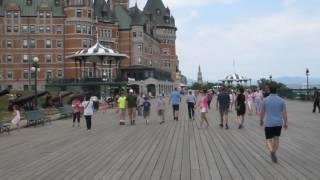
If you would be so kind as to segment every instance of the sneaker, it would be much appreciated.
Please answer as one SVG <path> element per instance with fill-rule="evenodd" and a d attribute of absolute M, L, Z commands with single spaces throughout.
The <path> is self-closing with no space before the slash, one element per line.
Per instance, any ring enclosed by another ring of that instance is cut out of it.
<path fill-rule="evenodd" d="M 222 123 L 218 125 L 221 126 L 219 127 L 223 128 L 223 124 Z"/>
<path fill-rule="evenodd" d="M 243 125 L 241 123 L 238 128 L 239 129 L 243 129 Z"/>
<path fill-rule="evenodd" d="M 227 130 L 229 129 L 228 124 L 225 125 L 225 126 L 226 131 Z"/>

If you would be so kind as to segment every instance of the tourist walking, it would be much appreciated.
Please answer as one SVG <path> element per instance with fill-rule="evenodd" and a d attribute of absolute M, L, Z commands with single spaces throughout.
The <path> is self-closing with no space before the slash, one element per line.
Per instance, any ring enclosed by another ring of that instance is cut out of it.
<path fill-rule="evenodd" d="M 317 112 L 316 111 L 317 106 L 320 114 L 320 93 L 315 87 L 314 91 L 315 90 L 314 94 L 314 98 L 313 113 Z"/>
<path fill-rule="evenodd" d="M 84 101 L 83 101 L 81 105 L 84 109 L 83 108 L 84 114 L 83 112 L 86 122 L 87 130 L 90 131 L 91 129 L 92 123 L 93 109 L 94 109 L 93 105 L 93 101 L 91 101 L 89 96 L 87 96 Z"/>
<path fill-rule="evenodd" d="M 262 91 L 259 89 L 257 89 L 254 93 L 254 98 L 255 110 L 256 114 L 260 114 L 261 111 L 263 98 L 264 98 L 263 95 Z"/>
<path fill-rule="evenodd" d="M 230 97 L 228 92 L 227 92 L 225 87 L 222 87 L 217 99 L 217 108 L 219 111 L 221 120 L 220 127 L 222 128 L 224 127 L 223 123 L 224 125 L 225 123 L 225 129 L 229 129 L 228 122 L 228 115 L 230 103 Z"/>
<path fill-rule="evenodd" d="M 195 97 L 192 93 L 192 91 L 189 91 L 189 93 L 187 97 L 187 101 L 186 99 L 187 103 L 188 111 L 189 118 L 191 121 L 191 119 L 195 120 L 195 116 L 194 118 L 195 113 L 194 110 L 196 102 L 196 98 Z"/>
<path fill-rule="evenodd" d="M 275 87 L 270 86 L 270 95 L 266 98 L 264 100 L 262 105 L 262 109 L 260 117 L 260 125 L 265 127 L 265 134 L 267 146 L 270 152 L 270 154 L 271 158 L 274 163 L 277 163 L 277 158 L 276 153 L 279 146 L 279 138 L 281 134 L 282 126 L 286 129 L 288 128 L 288 123 L 287 112 L 285 102 L 282 98 L 277 95 L 277 91 Z"/>
<path fill-rule="evenodd" d="M 120 125 L 125 125 L 125 118 L 127 103 L 126 97 L 123 93 L 122 91 L 121 91 L 117 101 L 118 105 L 118 111 L 120 119 Z"/>
<path fill-rule="evenodd" d="M 130 122 L 131 125 L 135 125 L 136 112 L 137 108 L 137 102 L 138 104 L 137 98 L 135 94 L 133 89 L 131 89 L 129 90 L 129 94 L 126 98 L 128 111 L 128 114 Z"/>
<path fill-rule="evenodd" d="M 173 110 L 173 119 L 177 121 L 178 121 L 179 117 L 178 118 L 179 112 L 179 106 L 181 101 L 181 97 L 180 93 L 176 87 L 173 92 L 172 90 L 172 92 L 170 96 L 170 103 L 172 104 Z"/>
<path fill-rule="evenodd" d="M 149 124 L 149 120 L 150 112 L 151 104 L 148 97 L 145 97 L 143 105 L 144 110 L 143 108 L 143 116 L 145 120 L 147 126 Z"/>
<path fill-rule="evenodd" d="M 137 106 L 138 116 L 143 116 L 143 109 L 144 97 L 145 97 L 143 93 L 140 93 L 140 95 L 137 99 L 138 103 L 137 101 Z"/>
<path fill-rule="evenodd" d="M 17 105 L 13 105 L 13 111 L 11 123 L 17 127 L 18 128 L 20 128 L 20 120 L 21 120 L 19 107 Z"/>
<path fill-rule="evenodd" d="M 80 116 L 81 106 L 81 102 L 79 98 L 74 98 L 71 103 L 72 109 L 73 123 L 72 127 L 75 127 L 75 123 L 77 119 L 77 124 L 79 128 L 80 126 L 80 118 L 81 114 Z"/>
<path fill-rule="evenodd" d="M 237 97 L 235 103 L 236 110 L 237 114 L 237 121 L 239 124 L 239 125 L 238 129 L 242 129 L 243 127 L 243 126 L 245 119 L 246 107 L 245 100 L 244 89 L 242 88 L 240 88 L 240 92 Z"/>
<path fill-rule="evenodd" d="M 252 115 L 253 111 L 254 101 L 254 97 L 252 92 L 251 89 L 248 89 L 247 92 L 247 98 L 246 96 L 247 100 L 248 112 L 249 115 Z"/>
<path fill-rule="evenodd" d="M 198 104 L 200 110 L 201 118 L 200 128 L 203 128 L 203 123 L 205 120 L 206 124 L 206 128 L 208 128 L 209 125 L 208 120 L 206 115 L 208 111 L 208 97 L 207 92 L 208 91 L 204 90 L 201 92 L 201 96 L 199 101 Z"/>
<path fill-rule="evenodd" d="M 212 100 L 213 98 L 213 93 L 209 91 L 207 94 L 208 102 L 207 103 L 208 109 L 210 109 Z"/>
<path fill-rule="evenodd" d="M 165 121 L 165 105 L 164 94 L 161 94 L 158 100 L 157 101 L 157 105 L 158 115 L 160 118 L 161 119 L 160 124 L 163 124 Z"/>

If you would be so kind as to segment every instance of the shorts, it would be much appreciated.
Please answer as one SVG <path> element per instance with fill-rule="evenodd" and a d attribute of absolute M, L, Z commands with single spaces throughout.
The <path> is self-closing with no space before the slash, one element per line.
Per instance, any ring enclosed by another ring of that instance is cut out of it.
<path fill-rule="evenodd" d="M 128 115 L 131 116 L 132 116 L 133 120 L 136 116 L 136 107 L 132 107 L 134 108 L 128 108 Z"/>
<path fill-rule="evenodd" d="M 179 111 L 179 105 L 173 105 L 173 111 Z"/>
<path fill-rule="evenodd" d="M 229 110 L 229 108 L 227 107 L 220 107 L 219 110 L 221 114 L 228 114 Z"/>
<path fill-rule="evenodd" d="M 281 131 L 282 127 L 280 126 L 276 126 L 278 127 L 265 127 L 265 135 L 266 139 L 271 139 L 275 137 L 279 137 L 281 135 Z"/>
<path fill-rule="evenodd" d="M 207 108 L 201 108 L 200 111 L 202 113 L 207 113 Z"/>

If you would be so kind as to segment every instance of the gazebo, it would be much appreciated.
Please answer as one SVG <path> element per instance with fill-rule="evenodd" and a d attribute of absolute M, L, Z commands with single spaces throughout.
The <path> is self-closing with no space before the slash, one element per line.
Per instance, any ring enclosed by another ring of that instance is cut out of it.
<path fill-rule="evenodd" d="M 75 71 L 71 78 L 57 79 L 48 79 L 47 86 L 45 87 L 64 91 L 81 92 L 90 92 L 94 95 L 99 96 L 105 98 L 115 93 L 121 88 L 126 88 L 126 83 L 121 81 L 120 70 L 120 61 L 129 56 L 118 52 L 114 50 L 103 46 L 98 41 L 96 44 L 89 48 L 84 49 L 76 52 L 72 55 L 66 56 L 66 59 L 70 59 L 74 61 L 75 65 L 74 66 Z"/>
<path fill-rule="evenodd" d="M 248 83 L 249 81 L 251 86 L 251 83 L 252 79 L 250 78 L 248 78 L 244 76 L 242 76 L 236 73 L 232 73 L 234 74 L 231 74 L 225 77 L 224 79 L 220 80 L 223 84 L 228 85 L 232 85 L 236 84 L 243 85 L 248 85 Z"/>
<path fill-rule="evenodd" d="M 111 82 L 115 80 L 119 74 L 120 61 L 128 56 L 124 54 L 122 54 L 112 49 L 105 47 L 98 42 L 95 45 L 89 48 L 78 51 L 74 54 L 69 56 L 66 56 L 67 59 L 73 59 L 76 65 L 76 76 L 81 79 L 89 77 L 94 78 L 102 78 L 107 79 L 108 82 Z M 86 70 L 87 67 L 93 67 L 93 72 L 87 71 Z M 92 63 L 92 65 L 87 66 L 88 64 L 86 63 Z"/>

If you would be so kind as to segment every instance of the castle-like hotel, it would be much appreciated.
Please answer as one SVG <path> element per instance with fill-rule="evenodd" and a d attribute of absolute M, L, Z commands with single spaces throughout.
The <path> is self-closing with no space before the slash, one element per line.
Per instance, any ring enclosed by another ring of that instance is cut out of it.
<path fill-rule="evenodd" d="M 44 87 L 47 79 L 77 78 L 79 75 L 76 70 L 78 66 L 76 61 L 65 58 L 80 50 L 88 48 L 94 45 L 98 39 L 101 45 L 128 55 L 119 65 L 121 73 L 119 73 L 120 78 L 124 79 L 144 80 L 151 77 L 163 81 L 176 81 L 178 69 L 178 61 L 176 53 L 176 31 L 175 20 L 170 11 L 161 0 L 149 0 L 142 11 L 137 6 L 129 7 L 129 0 L 97 0 L 93 1 L 87 0 L 0 0 L 0 88 L 29 89 L 33 84 L 33 74 L 30 70 L 33 58 L 38 56 L 40 68 L 38 76 L 40 86 Z M 103 61 L 100 68 L 96 71 L 91 64 L 81 69 L 80 77 L 101 77 L 103 73 L 109 76 L 114 76 L 113 68 L 117 64 L 109 64 Z"/>

